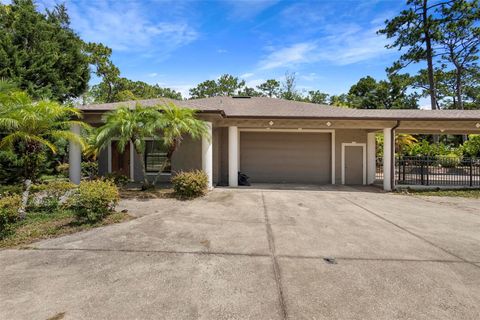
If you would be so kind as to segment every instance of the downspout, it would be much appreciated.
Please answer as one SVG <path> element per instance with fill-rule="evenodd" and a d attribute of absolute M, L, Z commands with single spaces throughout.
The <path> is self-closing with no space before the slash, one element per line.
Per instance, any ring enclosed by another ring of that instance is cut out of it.
<path fill-rule="evenodd" d="M 391 131 L 391 140 L 390 142 L 392 147 L 391 152 L 392 152 L 391 159 L 391 175 L 390 177 L 391 181 L 390 181 L 392 188 L 392 190 L 394 190 L 395 184 L 395 135 L 394 131 L 400 126 L 401 121 L 399 120 L 397 120 L 396 125 L 390 129 Z"/>

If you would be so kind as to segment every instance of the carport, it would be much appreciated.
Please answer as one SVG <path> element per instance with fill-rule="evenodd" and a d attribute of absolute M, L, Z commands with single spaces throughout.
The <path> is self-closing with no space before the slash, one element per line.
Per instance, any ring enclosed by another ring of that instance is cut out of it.
<path fill-rule="evenodd" d="M 414 119 L 398 120 L 394 127 L 389 130 L 383 130 L 384 138 L 383 171 L 383 184 L 385 190 L 390 190 L 403 185 L 418 185 L 441 187 L 447 187 L 451 186 L 460 187 L 480 187 L 480 164 L 470 158 L 457 166 L 460 168 L 462 165 L 465 169 L 446 168 L 436 159 L 427 157 L 417 159 L 412 157 L 400 158 L 396 157 L 395 150 L 395 139 L 398 134 L 407 134 L 458 135 L 479 134 L 480 122 L 476 118 L 469 120 L 460 117 L 456 120 L 446 119 L 442 119 L 436 118 L 425 118 L 421 120 Z M 459 114 L 459 111 L 450 110 Z M 370 164 L 373 166 L 377 162 Z M 405 168 L 410 167 L 410 170 Z"/>

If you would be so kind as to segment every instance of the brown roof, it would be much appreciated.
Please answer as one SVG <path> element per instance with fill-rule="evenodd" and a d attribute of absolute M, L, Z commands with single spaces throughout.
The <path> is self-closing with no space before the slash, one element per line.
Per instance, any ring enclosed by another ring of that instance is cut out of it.
<path fill-rule="evenodd" d="M 480 121 L 480 110 L 396 110 L 377 109 L 371 110 L 346 108 L 287 100 L 263 97 L 253 97 L 249 98 L 241 97 L 214 97 L 210 98 L 177 101 L 164 98 L 145 100 L 78 106 L 79 109 L 86 111 L 105 111 L 114 109 L 120 106 L 126 106 L 133 107 L 138 103 L 145 106 L 150 106 L 172 102 L 179 106 L 196 109 L 200 112 L 217 112 L 228 118 L 300 118 L 305 119 L 309 118 L 316 119 L 360 119 L 383 120 L 467 120 Z"/>

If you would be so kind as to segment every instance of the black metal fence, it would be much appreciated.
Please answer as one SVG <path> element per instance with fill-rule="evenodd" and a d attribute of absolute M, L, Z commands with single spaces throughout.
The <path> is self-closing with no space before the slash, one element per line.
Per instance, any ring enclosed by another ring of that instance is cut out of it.
<path fill-rule="evenodd" d="M 467 157 L 453 156 L 443 156 L 421 157 L 404 156 L 396 158 L 395 173 L 396 183 L 400 185 L 454 186 L 475 187 L 480 187 L 480 159 Z"/>

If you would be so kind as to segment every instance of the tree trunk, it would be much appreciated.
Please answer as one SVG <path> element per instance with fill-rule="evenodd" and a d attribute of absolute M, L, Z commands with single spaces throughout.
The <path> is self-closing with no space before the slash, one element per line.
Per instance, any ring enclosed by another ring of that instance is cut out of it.
<path fill-rule="evenodd" d="M 29 195 L 30 190 L 32 182 L 30 179 L 26 179 L 24 182 L 24 190 L 22 194 L 22 198 L 20 208 L 18 209 L 19 219 L 21 220 L 25 219 L 26 215 L 26 208 L 28 203 Z"/>
<path fill-rule="evenodd" d="M 143 160 L 141 162 L 140 160 L 142 172 L 143 177 L 143 181 L 142 190 L 145 190 L 149 188 L 150 187 L 150 183 L 148 180 L 145 164 Z M 137 148 L 135 148 L 135 152 L 142 158 L 140 159 L 144 159 L 143 153 L 141 150 L 137 150 Z M 129 141 L 131 142 L 132 146 L 136 146 L 135 145 L 133 140 Z"/>
<path fill-rule="evenodd" d="M 429 91 L 431 103 L 431 109 L 433 110 L 437 109 L 436 98 L 436 89 L 434 76 L 433 61 L 433 52 L 431 43 L 430 26 L 428 20 L 428 0 L 423 0 L 422 16 L 424 33 L 426 46 L 426 55 L 428 70 Z"/>
<path fill-rule="evenodd" d="M 457 66 L 456 73 L 456 91 L 457 109 L 462 110 L 464 110 L 464 107 L 462 95 L 463 91 L 462 80 L 462 71 L 461 67 Z M 466 142 L 468 139 L 467 135 L 463 134 L 462 137 L 462 142 Z"/>
<path fill-rule="evenodd" d="M 171 163 L 172 156 L 176 149 L 179 144 L 179 142 L 178 141 L 174 141 L 172 145 L 170 146 L 168 151 L 167 154 L 166 159 L 163 163 L 160 169 L 154 179 L 154 184 L 155 186 L 157 182 L 162 173 L 165 169 L 167 167 L 168 163 Z"/>
<path fill-rule="evenodd" d="M 171 159 L 167 158 L 162 164 L 162 165 L 154 179 L 153 184 L 155 186 L 157 184 L 158 180 L 163 172 L 167 166 L 170 161 L 171 164 Z"/>

